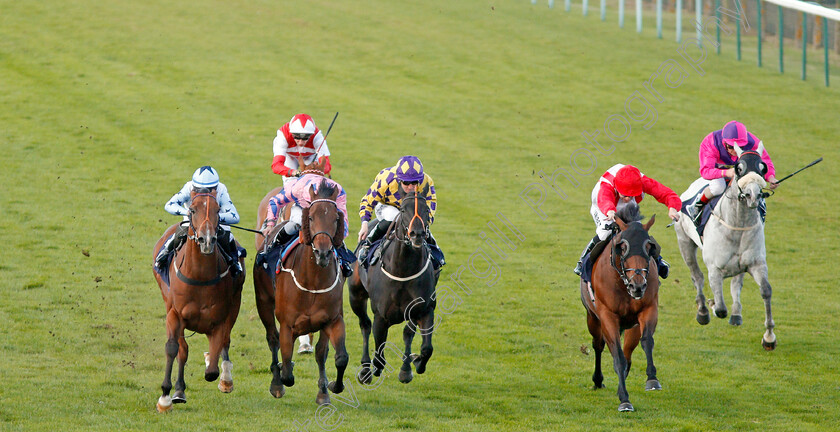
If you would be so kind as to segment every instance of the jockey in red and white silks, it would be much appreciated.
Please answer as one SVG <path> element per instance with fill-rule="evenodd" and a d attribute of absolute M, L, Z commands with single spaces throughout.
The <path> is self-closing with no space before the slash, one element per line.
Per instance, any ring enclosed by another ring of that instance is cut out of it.
<path fill-rule="evenodd" d="M 601 240 L 606 240 L 611 234 L 609 227 L 610 223 L 614 221 L 616 206 L 619 200 L 627 202 L 634 199 L 639 204 L 647 193 L 668 207 L 669 217 L 675 220 L 679 219 L 679 210 L 681 206 L 681 202 L 675 192 L 652 178 L 645 176 L 634 166 L 630 165 L 616 164 L 603 174 L 592 191 L 590 213 L 596 225 L 596 234 L 583 251 L 574 272 L 580 276 L 582 269 L 581 259 Z M 667 277 L 668 263 L 659 257 L 655 257 L 659 262 L 660 274 L 663 278 Z"/>
<path fill-rule="evenodd" d="M 324 173 L 329 174 L 331 167 L 329 160 L 330 153 L 325 138 L 315 124 L 313 119 L 308 114 L 297 114 L 279 129 L 273 143 L 273 149 L 274 157 L 272 163 L 272 172 L 283 176 L 284 185 L 292 177 L 300 175 L 300 168 L 297 158 L 302 158 L 305 165 L 313 163 L 316 159 L 324 162 Z"/>
<path fill-rule="evenodd" d="M 740 152 L 735 150 L 735 146 L 739 147 L 741 151 L 760 151 L 762 160 L 767 169 L 764 178 L 768 183 L 768 187 L 772 189 L 777 188 L 774 165 L 761 140 L 747 130 L 742 123 L 735 121 L 730 121 L 720 130 L 714 131 L 707 135 L 701 143 L 699 150 L 699 170 L 701 177 L 694 182 L 683 195 L 682 199 L 689 199 L 705 187 L 704 194 L 698 196 L 693 203 L 686 208 L 689 216 L 697 222 L 704 206 L 708 203 L 710 199 L 723 193 L 729 180 L 735 176 L 735 169 L 731 167 L 736 164 Z"/>

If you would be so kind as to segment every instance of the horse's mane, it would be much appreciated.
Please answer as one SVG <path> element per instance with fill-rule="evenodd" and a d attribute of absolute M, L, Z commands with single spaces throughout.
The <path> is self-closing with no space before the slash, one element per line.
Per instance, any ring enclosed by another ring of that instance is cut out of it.
<path fill-rule="evenodd" d="M 634 199 L 629 202 L 619 201 L 616 208 L 616 216 L 622 219 L 625 223 L 629 223 L 643 220 L 643 216 L 640 212 L 638 204 Z"/>
<path fill-rule="evenodd" d="M 315 197 L 317 199 L 327 199 L 332 197 L 336 190 L 337 186 L 336 186 L 329 182 L 324 177 L 321 181 L 317 189 Z"/>

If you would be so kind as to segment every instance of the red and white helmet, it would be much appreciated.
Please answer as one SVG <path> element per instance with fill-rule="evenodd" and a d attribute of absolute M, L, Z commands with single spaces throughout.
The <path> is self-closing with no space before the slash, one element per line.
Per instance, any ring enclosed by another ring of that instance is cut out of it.
<path fill-rule="evenodd" d="M 316 127 L 313 119 L 309 115 L 305 114 L 296 114 L 289 122 L 289 132 L 293 134 L 304 134 L 311 135 L 315 133 Z"/>

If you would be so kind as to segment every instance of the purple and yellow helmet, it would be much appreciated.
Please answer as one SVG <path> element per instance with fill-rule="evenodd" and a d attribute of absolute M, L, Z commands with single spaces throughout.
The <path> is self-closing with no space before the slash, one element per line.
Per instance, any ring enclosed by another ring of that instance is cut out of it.
<path fill-rule="evenodd" d="M 397 162 L 396 169 L 396 175 L 397 179 L 403 182 L 415 182 L 413 181 L 422 182 L 424 179 L 424 175 L 423 166 L 420 160 L 415 156 L 404 156 Z"/>

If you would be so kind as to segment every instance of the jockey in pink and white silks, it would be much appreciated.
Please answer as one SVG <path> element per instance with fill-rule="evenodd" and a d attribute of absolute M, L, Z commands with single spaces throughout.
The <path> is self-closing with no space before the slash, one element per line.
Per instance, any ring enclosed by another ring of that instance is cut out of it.
<path fill-rule="evenodd" d="M 155 261 L 155 266 L 160 267 L 165 259 L 166 255 L 174 250 L 184 242 L 188 234 L 189 224 L 189 207 L 191 200 L 191 192 L 195 190 L 206 189 L 215 195 L 220 208 L 219 214 L 220 222 L 217 240 L 228 261 L 234 277 L 242 271 L 234 238 L 229 225 L 238 223 L 240 219 L 226 187 L 220 180 L 219 176 L 216 170 L 209 166 L 204 166 L 197 169 L 194 173 L 191 180 L 185 183 L 181 190 L 172 196 L 165 206 L 165 210 L 171 214 L 185 217 L 184 221 L 179 225 L 174 234 L 162 247 Z"/>
<path fill-rule="evenodd" d="M 609 238 L 612 232 L 610 226 L 614 220 L 616 211 L 616 206 L 619 201 L 629 202 L 634 199 L 639 204 L 646 194 L 653 196 L 657 201 L 667 206 L 670 219 L 679 220 L 681 201 L 674 191 L 655 180 L 642 174 L 635 166 L 630 165 L 616 164 L 603 174 L 592 191 L 590 213 L 596 225 L 596 234 L 585 248 L 574 270 L 577 275 L 581 275 L 583 268 L 582 260 L 594 247 L 598 242 Z M 667 278 L 670 265 L 658 254 L 652 258 L 657 260 L 660 278 Z"/>
<path fill-rule="evenodd" d="M 699 169 L 701 177 L 694 182 L 683 197 L 687 199 L 704 188 L 704 192 L 685 208 L 688 214 L 697 225 L 704 206 L 713 198 L 720 195 L 724 192 L 728 181 L 735 177 L 735 170 L 733 166 L 737 163 L 739 152 L 751 150 L 759 152 L 766 171 L 763 175 L 770 189 L 777 188 L 774 165 L 761 140 L 747 130 L 742 123 L 735 121 L 730 121 L 721 129 L 708 134 L 700 144 L 699 155 Z M 764 206 L 763 198 L 759 206 Z M 736 150 L 736 145 L 740 151 Z"/>
<path fill-rule="evenodd" d="M 291 178 L 284 184 L 284 189 L 270 199 L 263 232 L 267 234 L 275 225 L 282 207 L 288 204 L 293 203 L 290 213 L 289 221 L 278 234 L 273 245 L 284 245 L 299 233 L 303 208 L 310 206 L 310 187 L 314 187 L 316 192 L 323 184 L 336 189 L 340 191 L 336 200 L 337 209 L 344 215 L 344 232 L 345 238 L 349 233 L 349 221 L 346 208 L 347 196 L 342 186 L 336 182 L 319 174 L 310 173 L 298 178 Z M 351 263 L 355 261 L 355 257 L 342 242 L 341 247 L 335 249 L 340 259 L 342 271 L 346 278 L 352 271 Z"/>
<path fill-rule="evenodd" d="M 272 169 L 275 174 L 282 175 L 284 184 L 290 179 L 300 175 L 303 167 L 299 166 L 298 158 L 301 158 L 306 165 L 312 164 L 316 159 L 324 164 L 324 172 L 327 176 L 331 170 L 331 165 L 329 159 L 330 153 L 325 138 L 315 124 L 314 120 L 308 114 L 297 114 L 279 129 L 273 143 L 273 154 Z"/>

